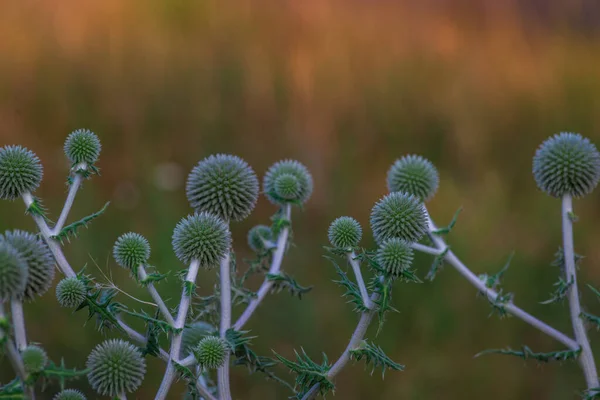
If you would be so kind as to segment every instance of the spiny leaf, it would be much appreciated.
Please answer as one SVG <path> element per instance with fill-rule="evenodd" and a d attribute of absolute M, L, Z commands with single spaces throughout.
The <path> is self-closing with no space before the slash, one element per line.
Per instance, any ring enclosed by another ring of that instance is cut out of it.
<path fill-rule="evenodd" d="M 89 223 L 103 214 L 106 210 L 110 202 L 107 202 L 100 210 L 73 223 L 69 225 L 64 227 L 57 235 L 50 237 L 53 239 L 58 240 L 62 243 L 66 238 L 67 240 L 71 237 L 76 237 L 78 229 L 82 227 L 86 227 Z"/>
<path fill-rule="evenodd" d="M 350 280 L 347 275 L 339 266 L 334 259 L 328 256 L 323 256 L 332 263 L 338 275 L 339 275 L 341 279 L 333 282 L 341 286 L 346 290 L 342 296 L 347 298 L 349 303 L 354 304 L 354 310 L 361 313 L 369 310 L 364 303 L 359 289 L 357 284 Z"/>
<path fill-rule="evenodd" d="M 397 312 L 399 311 L 391 306 L 393 280 L 381 277 L 379 278 L 375 278 L 372 284 L 373 286 L 373 290 L 376 294 L 373 299 L 373 301 L 377 306 L 377 310 L 379 322 L 376 336 L 380 333 L 385 322 L 385 315 L 388 311 Z"/>
<path fill-rule="evenodd" d="M 550 352 L 534 352 L 527 346 L 523 346 L 521 351 L 510 349 L 512 348 L 500 349 L 491 349 L 483 351 L 475 355 L 475 357 L 490 354 L 496 354 L 509 355 L 519 357 L 525 360 L 532 359 L 536 360 L 539 362 L 547 363 L 551 361 L 561 361 L 574 360 L 578 358 L 581 352 L 581 349 L 573 350 L 565 350 Z"/>
<path fill-rule="evenodd" d="M 296 280 L 292 277 L 288 275 L 283 272 L 276 274 L 267 274 L 266 279 L 273 282 L 272 290 L 275 292 L 278 292 L 282 290 L 287 289 L 292 296 L 297 296 L 300 300 L 303 295 L 311 291 L 313 287 L 312 286 L 304 287 L 298 284 Z"/>
<path fill-rule="evenodd" d="M 385 269 L 380 266 L 376 259 L 376 253 L 369 251 L 364 251 L 358 255 L 354 258 L 362 262 L 366 261 L 371 270 L 375 271 L 379 275 L 385 276 L 388 275 Z M 399 271 L 399 275 L 395 279 L 402 282 L 413 283 L 422 283 L 421 279 L 419 278 L 411 268 L 406 268 Z"/>
<path fill-rule="evenodd" d="M 564 252 L 561 246 L 557 251 L 554 256 L 555 257 L 552 263 L 551 262 L 551 266 L 558 267 L 561 273 L 561 277 L 565 278 L 565 265 Z M 581 261 L 581 260 L 585 257 L 579 254 L 575 253 L 574 254 L 574 259 L 576 267 L 578 267 Z"/>
<path fill-rule="evenodd" d="M 81 273 L 77 277 L 83 281 L 88 289 L 87 297 L 78 307 L 75 311 L 78 311 L 87 308 L 89 313 L 88 320 L 95 316 L 97 317 L 98 330 L 102 330 L 105 328 L 117 328 L 121 333 L 126 334 L 125 330 L 120 326 L 116 317 L 121 310 L 126 309 L 123 304 L 113 301 L 118 292 L 114 289 L 99 289 L 91 287 L 92 282 L 91 278 Z"/>
<path fill-rule="evenodd" d="M 587 285 L 588 287 L 598 298 L 600 301 L 600 291 L 592 286 L 592 285 L 589 284 Z"/>
<path fill-rule="evenodd" d="M 272 224 L 271 226 L 271 230 L 273 233 L 274 237 L 278 237 L 282 230 L 286 227 L 291 227 L 291 222 L 284 214 L 283 210 L 279 210 L 278 212 L 271 217 Z"/>
<path fill-rule="evenodd" d="M 382 378 L 384 378 L 385 371 L 388 369 L 399 371 L 404 371 L 405 366 L 397 363 L 390 359 L 381 348 L 372 343 L 369 343 L 364 339 L 357 348 L 350 350 L 350 358 L 360 362 L 364 357 L 366 365 L 372 365 L 371 376 L 377 367 L 382 367 Z"/>
<path fill-rule="evenodd" d="M 562 277 L 559 277 L 559 279 L 553 286 L 557 287 L 551 294 L 551 298 L 545 301 L 541 302 L 541 304 L 547 304 L 556 303 L 562 301 L 567 295 L 569 289 L 573 283 L 573 277 L 570 282 L 566 282 Z"/>
<path fill-rule="evenodd" d="M 479 277 L 486 286 L 488 288 L 494 290 L 500 285 L 502 278 L 504 274 L 508 269 L 513 258 L 515 253 L 513 251 L 509 256 L 506 262 L 500 271 L 493 275 L 481 274 Z"/>
<path fill-rule="evenodd" d="M 29 206 L 26 211 L 26 215 L 31 215 L 41 217 L 47 222 L 52 222 L 47 216 L 46 214 L 47 210 L 43 205 L 41 201 L 42 200 L 37 197 L 33 197 L 33 201 Z"/>
<path fill-rule="evenodd" d="M 596 326 L 596 329 L 600 330 L 600 317 L 594 315 L 586 312 L 582 312 L 580 315 L 580 317 Z"/>
<path fill-rule="evenodd" d="M 600 399 L 600 387 L 596 387 L 598 388 L 592 388 L 588 389 L 583 392 L 582 400 L 587 400 Z"/>
<path fill-rule="evenodd" d="M 124 307 L 120 309 L 121 312 L 140 319 L 147 323 L 151 323 L 155 325 L 155 327 L 160 329 L 163 333 L 174 333 L 176 334 L 181 332 L 183 330 L 180 328 L 175 328 L 165 321 L 150 317 L 145 311 L 137 312 L 128 310 Z"/>
<path fill-rule="evenodd" d="M 0 399 L 7 400 L 25 400 L 26 398 L 23 389 L 21 381 L 17 378 L 16 378 L 5 385 L 0 387 Z"/>
<path fill-rule="evenodd" d="M 461 206 L 455 213 L 450 223 L 447 227 L 441 228 L 435 229 L 437 230 L 432 231 L 432 233 L 438 235 L 442 235 L 449 234 L 452 230 L 456 224 L 457 222 L 458 217 L 462 210 Z"/>
<path fill-rule="evenodd" d="M 153 322 L 149 321 L 147 324 L 146 337 L 146 343 L 144 348 L 142 348 L 142 354 L 151 356 L 158 357 L 160 353 L 159 336 L 162 329 Z M 155 320 L 159 315 L 159 311 L 157 309 L 155 316 Z"/>
<path fill-rule="evenodd" d="M 447 246 L 442 252 L 435 257 L 432 265 L 426 277 L 427 280 L 432 281 L 433 281 L 437 274 L 442 268 L 443 267 L 446 254 L 450 251 L 450 246 Z"/>
<path fill-rule="evenodd" d="M 495 313 L 497 313 L 501 319 L 509 315 L 505 307 L 508 304 L 512 302 L 514 295 L 510 293 L 503 294 L 501 289 L 497 294 L 496 299 L 491 299 L 486 296 L 489 302 L 492 307 L 492 311 L 490 312 L 489 316 L 491 316 Z"/>
<path fill-rule="evenodd" d="M 156 272 L 152 272 L 154 273 L 148 273 L 145 279 L 139 281 L 140 284 L 145 287 L 151 284 L 157 283 L 161 281 L 166 278 L 167 278 L 168 274 L 169 273 L 163 274 Z"/>
<path fill-rule="evenodd" d="M 319 394 L 324 395 L 336 387 L 329 379 L 327 374 L 331 367 L 326 356 L 323 352 L 323 362 L 320 364 L 315 363 L 306 353 L 302 348 L 302 355 L 295 351 L 296 361 L 289 360 L 275 353 L 276 358 L 286 367 L 296 374 L 295 385 L 299 393 L 305 394 L 312 386 L 319 385 Z"/>

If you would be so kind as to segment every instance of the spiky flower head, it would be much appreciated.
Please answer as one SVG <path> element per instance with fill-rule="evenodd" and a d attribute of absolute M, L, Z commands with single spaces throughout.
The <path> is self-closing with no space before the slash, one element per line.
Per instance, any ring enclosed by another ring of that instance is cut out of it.
<path fill-rule="evenodd" d="M 399 238 L 411 242 L 416 242 L 424 235 L 427 230 L 427 222 L 425 209 L 421 200 L 414 196 L 403 192 L 394 192 L 387 195 L 376 203 L 371 212 L 370 220 L 371 228 L 377 243 L 381 243 L 390 238 Z"/>
<path fill-rule="evenodd" d="M 257 253 L 264 253 L 268 248 L 269 242 L 273 241 L 273 233 L 270 227 L 263 225 L 257 225 L 249 230 L 247 238 L 248 244 L 253 251 Z"/>
<path fill-rule="evenodd" d="M 387 178 L 387 185 L 390 192 L 403 192 L 414 195 L 424 201 L 430 200 L 435 194 L 439 185 L 439 177 L 438 172 L 434 165 L 429 160 L 417 155 L 407 155 L 395 161 L 388 171 Z"/>
<path fill-rule="evenodd" d="M 337 248 L 350 249 L 356 247 L 362 238 L 362 229 L 360 224 L 354 218 L 345 216 L 335 219 L 330 226 L 328 232 L 328 237 L 331 244 Z"/>
<path fill-rule="evenodd" d="M 98 160 L 101 149 L 101 144 L 99 139 L 96 134 L 86 129 L 79 129 L 72 132 L 67 138 L 64 145 L 64 151 L 67 157 L 73 165 L 83 163 L 90 165 L 92 165 Z"/>
<path fill-rule="evenodd" d="M 533 159 L 533 172 L 537 185 L 541 190 L 554 197 L 561 197 L 566 194 L 576 197 L 582 197 L 592 192 L 600 180 L 600 154 L 594 144 L 588 139 L 576 133 L 564 132 L 553 136 L 545 141 L 537 150 Z"/>
<path fill-rule="evenodd" d="M 21 351 L 21 356 L 25 370 L 29 373 L 34 373 L 42 371 L 48 363 L 48 357 L 45 351 L 40 347 L 36 345 L 29 345 Z"/>
<path fill-rule="evenodd" d="M 43 176 L 43 168 L 39 159 L 33 152 L 21 146 L 6 146 L 0 148 L 0 199 L 11 200 L 15 200 L 24 193 L 33 192 L 39 187 Z"/>
<path fill-rule="evenodd" d="M 140 264 L 146 264 L 150 256 L 151 249 L 148 240 L 141 235 L 133 232 L 122 234 L 117 240 L 113 248 L 113 255 L 118 265 L 126 269 L 135 270 Z"/>
<path fill-rule="evenodd" d="M 105 341 L 97 346 L 90 354 L 87 361 L 86 366 L 89 371 L 87 375 L 89 383 L 95 391 L 101 395 L 108 396 L 117 396 L 122 393 L 135 391 L 141 384 L 146 371 L 146 366 L 145 361 L 137 347 L 126 341 L 119 339 L 112 339 Z"/>
<path fill-rule="evenodd" d="M 381 267 L 384 269 L 387 275 L 394 277 L 400 276 L 401 272 L 411 268 L 413 257 L 413 251 L 408 242 L 398 238 L 392 238 L 383 242 L 383 243 L 379 248 L 377 252 L 377 261 Z"/>
<path fill-rule="evenodd" d="M 27 265 L 28 273 L 27 283 L 24 291 L 16 296 L 19 298 L 30 301 L 34 300 L 35 296 L 40 296 L 47 292 L 51 285 L 55 274 L 55 261 L 47 245 L 35 235 L 31 233 L 19 230 L 6 231 L 0 239 L 5 241 L 17 250 Z"/>
<path fill-rule="evenodd" d="M 28 270 L 26 262 L 17 250 L 5 241 L 0 241 L 0 300 L 7 300 L 14 296 L 17 296 L 23 293 L 26 287 L 28 278 Z"/>
<path fill-rule="evenodd" d="M 258 198 L 259 184 L 256 174 L 246 161 L 234 155 L 217 154 L 200 161 L 193 169 L 188 177 L 186 188 L 187 199 L 196 212 L 209 212 L 219 217 L 225 221 L 233 220 L 238 221 L 245 219 L 255 207 Z"/>
<path fill-rule="evenodd" d="M 63 390 L 54 397 L 53 400 L 86 400 L 86 398 L 83 394 L 83 393 L 77 390 L 73 389 L 67 389 Z"/>
<path fill-rule="evenodd" d="M 197 321 L 185 327 L 182 333 L 182 351 L 181 356 L 184 358 L 193 351 L 193 350 L 202 339 L 213 334 L 215 331 L 215 327 L 210 324 L 206 322 L 201 321 Z"/>
<path fill-rule="evenodd" d="M 276 163 L 269 168 L 264 176 L 263 187 L 265 194 L 270 201 L 275 204 L 282 205 L 292 202 L 305 203 L 311 195 L 313 190 L 313 180 L 311 175 L 307 168 L 299 162 L 294 160 L 284 160 Z M 290 176 L 296 178 L 296 183 L 292 183 L 293 181 Z"/>
<path fill-rule="evenodd" d="M 199 342 L 193 351 L 198 363 L 203 367 L 207 369 L 217 369 L 223 365 L 229 348 L 228 344 L 222 338 L 215 336 L 207 336 Z"/>
<path fill-rule="evenodd" d="M 228 227 L 222 219 L 212 214 L 205 212 L 197 214 L 190 215 L 179 222 L 174 230 L 172 241 L 173 248 L 177 257 L 184 263 L 188 263 L 192 260 L 196 259 L 200 262 L 200 266 L 208 269 L 216 266 L 229 250 L 231 242 L 230 232 Z"/>
<path fill-rule="evenodd" d="M 56 296 L 59 303 L 62 307 L 71 308 L 77 307 L 85 300 L 87 292 L 86 286 L 81 280 L 76 277 L 68 277 L 61 280 L 56 287 Z"/>

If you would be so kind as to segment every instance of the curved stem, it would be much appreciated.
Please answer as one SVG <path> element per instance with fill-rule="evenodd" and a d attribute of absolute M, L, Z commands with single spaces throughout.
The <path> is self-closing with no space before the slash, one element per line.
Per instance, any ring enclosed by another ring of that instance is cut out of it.
<path fill-rule="evenodd" d="M 0 343 L 4 342 L 5 351 L 12 366 L 16 373 L 23 382 L 25 381 L 27 376 L 24 367 L 20 354 L 13 342 L 8 336 L 9 336 L 8 332 L 5 332 L 4 329 L 0 329 Z M 9 324 L 8 323 L 5 312 L 3 303 L 0 302 L 0 320 L 2 320 L 3 324 L 0 326 L 4 326 L 4 323 Z"/>
<path fill-rule="evenodd" d="M 193 260 L 189 266 L 185 281 L 175 325 L 176 332 L 172 334 L 171 348 L 167 367 L 160 387 L 156 395 L 155 400 L 164 400 L 167 396 L 176 374 L 174 362 L 178 362 L 179 358 L 182 339 L 182 333 L 191 301 L 192 291 L 189 289 L 194 287 L 199 268 L 199 260 Z"/>
<path fill-rule="evenodd" d="M 131 339 L 137 342 L 142 345 L 146 345 L 147 341 L 146 337 L 141 334 L 132 328 L 124 322 L 121 318 L 117 317 L 117 321 L 119 325 L 127 334 Z M 159 351 L 159 358 L 166 362 L 170 361 L 169 360 L 169 355 L 166 351 L 161 348 Z"/>
<path fill-rule="evenodd" d="M 11 307 L 11 314 L 16 345 L 19 351 L 21 351 L 27 347 L 26 330 L 25 325 L 23 305 L 22 301 L 15 298 L 13 298 L 10 305 Z"/>
<path fill-rule="evenodd" d="M 353 250 L 352 252 L 347 253 L 347 257 L 348 261 L 352 267 L 356 278 L 363 302 L 366 308 L 371 309 L 372 305 L 371 301 L 369 297 L 363 277 L 361 272 L 359 263 L 356 259 L 356 255 Z"/>
<path fill-rule="evenodd" d="M 520 319 L 563 344 L 572 350 L 578 350 L 580 347 L 578 343 L 571 338 L 552 327 L 521 309 L 511 302 L 509 302 L 504 305 L 505 310 L 512 315 Z M 471 271 L 458 258 L 451 250 L 447 251 L 444 259 L 451 265 L 474 286 L 488 298 L 491 302 L 495 302 L 499 294 L 488 287 Z M 430 234 L 429 235 L 435 246 L 438 250 L 443 251 L 448 247 L 443 239 L 433 233 L 437 228 L 427 213 Z"/>
<path fill-rule="evenodd" d="M 221 260 L 220 267 L 220 288 L 221 302 L 220 313 L 221 317 L 220 326 L 220 337 L 225 340 L 227 331 L 231 326 L 231 315 L 232 311 L 231 298 L 230 256 L 228 252 L 225 257 Z M 230 352 L 227 351 L 223 365 L 218 370 L 218 387 L 220 400 L 231 400 L 231 396 L 229 374 L 229 368 Z"/>
<path fill-rule="evenodd" d="M 174 326 L 175 322 L 168 308 L 164 302 L 162 298 L 153 284 L 154 283 L 148 283 L 145 285 L 150 295 L 158 307 L 166 321 L 168 323 L 172 326 Z M 148 276 L 145 270 L 144 265 L 138 265 L 138 277 L 140 281 L 144 281 Z"/>
<path fill-rule="evenodd" d="M 70 186 L 69 192 L 61 213 L 57 222 L 52 230 L 53 235 L 56 235 L 60 232 L 66 221 L 75 199 L 77 192 L 81 185 L 83 178 L 80 173 L 75 172 L 75 175 L 73 181 Z M 82 163 L 77 165 L 72 169 L 76 171 L 88 169 L 86 163 Z"/>
<path fill-rule="evenodd" d="M 581 347 L 581 354 L 579 360 L 584 373 L 588 389 L 598 388 L 600 386 L 595 363 L 584 323 L 581 317 L 581 307 L 577 283 L 576 268 L 574 256 L 572 209 L 572 199 L 570 195 L 565 195 L 562 200 L 562 219 L 563 245 L 565 268 L 566 279 L 570 284 L 567 292 L 571 317 L 575 338 Z"/>
<path fill-rule="evenodd" d="M 248 321 L 269 292 L 273 285 L 273 281 L 265 279 L 257 292 L 257 297 L 250 302 L 244 312 L 238 319 L 234 325 L 234 330 L 241 330 L 242 328 Z M 273 256 L 270 268 L 268 274 L 278 274 L 280 271 L 287 244 L 289 233 L 289 227 L 287 226 L 282 229 L 277 240 L 277 246 Z M 284 209 L 284 214 L 289 222 L 291 219 L 291 205 L 287 204 Z"/>

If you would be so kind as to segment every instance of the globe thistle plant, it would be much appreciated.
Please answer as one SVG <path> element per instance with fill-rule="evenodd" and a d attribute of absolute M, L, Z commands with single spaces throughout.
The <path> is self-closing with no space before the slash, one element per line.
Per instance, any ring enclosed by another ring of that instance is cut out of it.
<path fill-rule="evenodd" d="M 5 146 L 0 149 L 0 199 L 10 200 L 14 200 L 26 193 L 34 192 L 40 185 L 43 175 L 43 169 L 39 159 L 32 151 L 20 146 Z"/>
<path fill-rule="evenodd" d="M 257 225 L 250 229 L 248 233 L 247 239 L 249 247 L 255 252 L 261 254 L 266 252 L 272 246 L 272 242 L 274 238 L 271 228 L 265 225 Z"/>
<path fill-rule="evenodd" d="M 351 249 L 357 246 L 362 237 L 362 229 L 360 224 L 354 218 L 346 216 L 338 218 L 332 222 L 329 228 L 328 233 L 329 242 L 336 248 Z"/>
<path fill-rule="evenodd" d="M 83 394 L 83 393 L 77 390 L 73 389 L 65 389 L 58 393 L 53 399 L 54 400 L 86 400 L 86 398 Z"/>
<path fill-rule="evenodd" d="M 87 376 L 90 384 L 95 391 L 101 395 L 108 396 L 118 396 L 123 393 L 132 392 L 138 389 L 142 382 L 146 371 L 146 366 L 145 361 L 137 347 L 126 341 L 118 339 L 112 339 L 103 342 L 92 351 L 88 358 L 86 366 L 89 371 Z"/>
<path fill-rule="evenodd" d="M 21 356 L 25 369 L 29 373 L 36 373 L 42 371 L 48 363 L 48 358 L 46 352 L 40 347 L 36 345 L 30 345 L 21 351 Z"/>
<path fill-rule="evenodd" d="M 56 296 L 59 303 L 62 307 L 69 308 L 73 308 L 78 306 L 85 300 L 87 292 L 85 284 L 77 277 L 68 277 L 61 280 L 56 287 Z"/>
<path fill-rule="evenodd" d="M 408 155 L 395 161 L 389 170 L 387 176 L 387 184 L 390 192 L 402 192 L 410 194 L 424 201 L 430 200 L 435 194 L 439 185 L 439 176 L 436 168 L 430 161 L 420 156 L 414 155 Z"/>
<path fill-rule="evenodd" d="M 27 266 L 28 274 L 27 284 L 23 292 L 17 295 L 18 298 L 32 301 L 36 296 L 40 296 L 47 292 L 51 285 L 55 274 L 55 261 L 47 245 L 40 239 L 34 235 L 28 232 L 17 230 L 5 232 L 4 236 L 0 238 L 0 240 L 4 240 L 18 251 Z"/>
<path fill-rule="evenodd" d="M 304 203 L 308 200 L 312 193 L 313 189 L 313 180 L 311 175 L 307 168 L 299 162 L 294 160 L 284 160 L 276 163 L 268 169 L 264 177 L 263 184 L 263 188 L 266 196 L 273 204 L 284 205 L 291 202 Z M 295 180 L 290 177 L 295 177 Z"/>
<path fill-rule="evenodd" d="M 413 195 L 402 192 L 394 192 L 387 195 L 375 204 L 371 212 L 370 220 L 371 228 L 377 243 L 381 243 L 386 240 L 392 238 L 399 238 L 409 242 L 416 242 L 424 235 L 428 228 L 426 213 L 424 206 L 420 199 Z"/>
<path fill-rule="evenodd" d="M 201 340 L 207 336 L 212 335 L 215 331 L 215 327 L 208 323 L 203 321 L 198 321 L 190 324 L 183 329 L 182 338 L 182 355 L 183 357 L 193 351 L 193 350 Z"/>
<path fill-rule="evenodd" d="M 195 356 L 199 364 L 204 368 L 210 370 L 219 368 L 224 364 L 226 355 L 229 350 L 228 344 L 222 338 L 215 336 L 207 336 L 199 342 L 193 350 Z"/>
<path fill-rule="evenodd" d="M 99 139 L 96 134 L 86 129 L 79 129 L 72 132 L 67 138 L 64 145 L 64 151 L 67 157 L 73 165 L 84 163 L 88 165 L 93 165 L 98 160 L 101 149 L 101 144 Z"/>
<path fill-rule="evenodd" d="M 113 248 L 113 256 L 118 265 L 131 271 L 135 271 L 139 265 L 146 264 L 150 256 L 151 249 L 148 240 L 140 234 L 130 232 L 122 235 L 117 239 Z"/>
<path fill-rule="evenodd" d="M 14 296 L 22 295 L 24 292 L 27 285 L 28 275 L 28 270 L 26 262 L 18 251 L 8 243 L 4 241 L 0 241 L 0 300 L 7 300 Z"/>
<path fill-rule="evenodd" d="M 217 265 L 229 250 L 231 242 L 231 237 L 228 227 L 222 219 L 212 214 L 205 212 L 197 214 L 190 215 L 179 222 L 174 231 L 172 239 L 173 248 L 177 257 L 184 263 L 188 263 L 195 259 L 199 261 L 200 265 L 205 268 L 211 268 Z"/>
<path fill-rule="evenodd" d="M 220 154 L 212 155 L 198 163 L 191 172 L 187 180 L 186 193 L 191 206 L 197 213 L 208 212 L 218 216 L 225 221 L 233 220 L 238 221 L 245 219 L 255 207 L 258 196 L 259 185 L 257 176 L 249 165 L 239 157 L 231 155 Z"/>
<path fill-rule="evenodd" d="M 574 197 L 582 197 L 590 193 L 597 185 L 600 180 L 600 154 L 596 147 L 590 140 L 575 133 L 563 132 L 548 139 L 538 148 L 533 159 L 533 175 L 538 186 L 541 190 L 554 197 L 561 197 L 565 195 L 570 195 Z"/>
<path fill-rule="evenodd" d="M 413 260 L 413 251 L 408 242 L 398 238 L 391 238 L 384 241 L 377 251 L 377 261 L 380 267 L 385 271 L 386 275 L 396 278 L 400 276 L 402 272 L 410 268 Z"/>

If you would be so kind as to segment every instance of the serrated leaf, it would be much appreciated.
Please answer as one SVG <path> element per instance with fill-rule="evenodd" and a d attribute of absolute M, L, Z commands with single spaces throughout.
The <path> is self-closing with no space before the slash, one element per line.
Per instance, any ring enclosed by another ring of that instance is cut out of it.
<path fill-rule="evenodd" d="M 350 280 L 347 275 L 339 266 L 334 259 L 328 256 L 323 256 L 332 263 L 337 273 L 341 280 L 333 281 L 333 282 L 343 287 L 345 291 L 342 296 L 348 299 L 347 302 L 354 305 L 354 311 L 362 313 L 369 310 L 364 303 L 364 302 L 357 284 Z"/>
<path fill-rule="evenodd" d="M 288 275 L 283 272 L 279 272 L 278 274 L 267 274 L 266 279 L 273 282 L 272 289 L 273 292 L 279 292 L 283 290 L 287 290 L 292 296 L 295 296 L 302 300 L 302 295 L 303 295 L 311 291 L 313 287 L 312 286 L 304 287 L 298 284 L 296 280 L 292 277 Z"/>
<path fill-rule="evenodd" d="M 4 385 L 0 387 L 0 399 L 5 400 L 25 400 L 26 398 L 21 381 L 17 378 Z"/>
<path fill-rule="evenodd" d="M 442 268 L 444 264 L 445 257 L 450 250 L 450 246 L 447 246 L 442 252 L 435 257 L 431 267 L 425 279 L 432 281 L 434 280 L 437 274 Z"/>
<path fill-rule="evenodd" d="M 534 352 L 527 346 L 523 346 L 521 351 L 509 348 L 503 349 L 491 349 L 483 351 L 475 355 L 475 357 L 490 354 L 497 354 L 515 356 L 527 360 L 531 359 L 536 360 L 539 362 L 547 363 L 551 361 L 561 361 L 574 360 L 578 358 L 581 352 L 581 349 L 575 350 L 565 350 L 550 352 Z"/>
<path fill-rule="evenodd" d="M 76 237 L 79 229 L 86 226 L 95 219 L 102 215 L 106 210 L 110 203 L 111 202 L 107 202 L 100 210 L 77 221 L 71 224 L 66 226 L 56 235 L 50 237 L 61 242 L 61 244 L 64 240 L 68 240 L 72 237 Z"/>
<path fill-rule="evenodd" d="M 456 224 L 458 219 L 459 214 L 463 211 L 461 206 L 455 213 L 450 223 L 447 227 L 437 229 L 431 232 L 434 234 L 439 235 L 445 235 L 450 233 Z"/>
<path fill-rule="evenodd" d="M 41 199 L 37 197 L 33 197 L 33 201 L 32 202 L 26 210 L 26 215 L 30 215 L 37 216 L 42 218 L 47 222 L 52 223 L 52 221 L 48 218 L 46 214 L 47 210 L 43 205 Z"/>
<path fill-rule="evenodd" d="M 334 390 L 335 386 L 332 381 L 328 378 L 328 372 L 331 368 L 327 356 L 323 352 L 323 362 L 320 364 L 315 363 L 306 353 L 302 348 L 302 355 L 295 351 L 296 361 L 289 360 L 279 354 L 275 353 L 276 358 L 286 367 L 291 371 L 296 374 L 295 385 L 299 393 L 305 393 L 310 390 L 312 386 L 319 385 L 319 394 L 324 395 L 329 391 Z"/>
<path fill-rule="evenodd" d="M 371 365 L 372 369 L 370 374 L 372 375 L 376 368 L 382 368 L 382 379 L 384 378 L 385 372 L 388 369 L 399 371 L 404 371 L 405 366 L 397 363 L 390 359 L 381 348 L 372 343 L 369 343 L 364 339 L 357 348 L 350 350 L 350 358 L 357 361 L 361 361 L 364 357 L 367 366 Z"/>
<path fill-rule="evenodd" d="M 573 283 L 573 277 L 570 282 L 566 282 L 562 277 L 559 277 L 559 279 L 553 286 L 557 287 L 551 294 L 551 298 L 545 301 L 539 303 L 542 304 L 550 304 L 559 302 L 563 300 L 567 295 L 569 289 Z"/>

